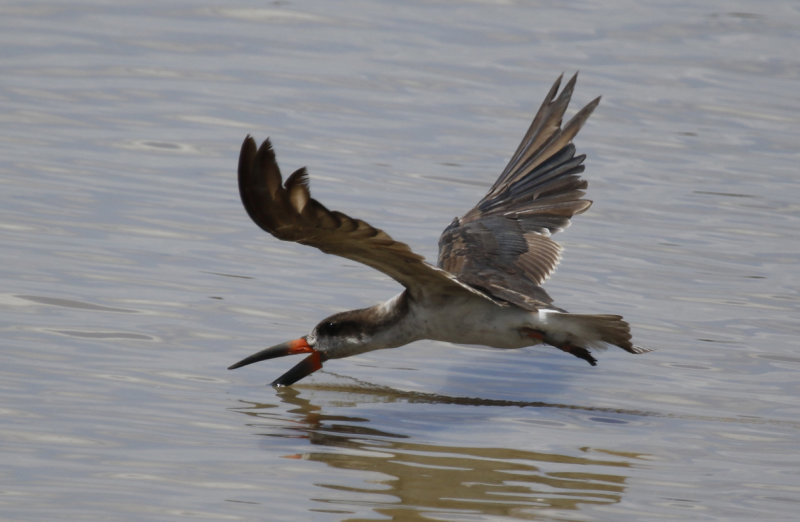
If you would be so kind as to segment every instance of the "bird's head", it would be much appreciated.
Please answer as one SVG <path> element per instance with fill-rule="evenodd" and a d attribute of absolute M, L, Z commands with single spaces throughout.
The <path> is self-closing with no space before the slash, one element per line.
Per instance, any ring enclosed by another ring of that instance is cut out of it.
<path fill-rule="evenodd" d="M 345 357 L 389 346 L 383 339 L 387 333 L 380 321 L 376 322 L 372 311 L 379 307 L 370 308 L 337 313 L 326 318 L 318 323 L 308 335 L 270 347 L 251 355 L 227 368 L 234 369 L 264 360 L 295 354 L 311 354 L 286 373 L 271 383 L 274 386 L 288 386 L 319 369 L 325 360 Z"/>

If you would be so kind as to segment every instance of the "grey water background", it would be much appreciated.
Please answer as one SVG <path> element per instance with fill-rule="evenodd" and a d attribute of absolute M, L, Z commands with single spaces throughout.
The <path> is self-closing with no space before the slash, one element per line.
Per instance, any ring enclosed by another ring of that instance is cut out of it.
<path fill-rule="evenodd" d="M 0 379 L 0 517 L 9 520 L 672 520 L 792 519 L 800 509 L 799 240 L 800 4 L 790 1 L 588 2 L 254 2 L 8 2 L 0 6 L 0 289 L 2 361 Z M 641 357 L 609 349 L 595 368 L 553 349 L 495 350 L 426 342 L 337 361 L 295 387 L 277 391 L 265 385 L 297 361 L 280 359 L 228 373 L 226 366 L 257 349 L 307 333 L 318 320 L 332 312 L 382 301 L 400 290 L 393 281 L 363 266 L 269 237 L 249 221 L 238 200 L 234 169 L 243 136 L 272 137 L 284 173 L 307 164 L 316 198 L 382 228 L 433 260 L 440 230 L 482 196 L 505 164 L 555 77 L 580 70 L 571 112 L 602 93 L 603 101 L 575 142 L 586 159 L 592 208 L 557 238 L 566 249 L 561 266 L 546 287 L 559 305 L 576 312 L 622 313 L 632 324 L 637 343 L 658 349 Z"/>

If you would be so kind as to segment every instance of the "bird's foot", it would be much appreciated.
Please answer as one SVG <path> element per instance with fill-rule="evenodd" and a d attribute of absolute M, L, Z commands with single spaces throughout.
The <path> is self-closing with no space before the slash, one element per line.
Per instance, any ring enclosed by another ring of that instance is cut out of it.
<path fill-rule="evenodd" d="M 597 366 L 597 361 L 586 348 L 576 346 L 568 344 L 558 346 L 558 348 L 562 350 L 586 361 L 593 366 Z"/>

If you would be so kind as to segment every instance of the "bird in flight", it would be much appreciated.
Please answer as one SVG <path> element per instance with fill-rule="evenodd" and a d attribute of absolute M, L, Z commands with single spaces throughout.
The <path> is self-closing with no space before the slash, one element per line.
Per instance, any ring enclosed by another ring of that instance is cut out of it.
<path fill-rule="evenodd" d="M 585 155 L 577 155 L 572 141 L 601 99 L 595 99 L 561 125 L 575 85 L 577 74 L 559 91 L 562 78 L 556 79 L 514 155 L 489 191 L 467 214 L 453 220 L 440 236 L 438 261 L 435 267 L 403 243 L 363 221 L 329 209 L 310 196 L 307 169 L 296 170 L 284 183 L 269 139 L 259 147 L 249 134 L 242 144 L 238 168 L 239 191 L 244 207 L 255 223 L 278 239 L 304 244 L 373 267 L 394 279 L 405 288 L 399 294 L 376 306 L 337 313 L 320 321 L 308 335 L 264 349 L 228 367 L 234 369 L 263 360 L 294 354 L 309 354 L 303 360 L 270 384 L 287 387 L 321 368 L 325 361 L 380 349 L 397 347 L 422 339 L 513 349 L 539 344 L 551 345 L 595 365 L 596 360 L 590 351 L 613 345 L 634 354 L 650 351 L 633 345 L 629 325 L 617 314 L 574 314 L 556 306 L 542 285 L 559 263 L 562 249 L 550 236 L 568 226 L 572 217 L 587 210 L 592 202 L 583 198 L 588 182 L 581 177 Z"/>

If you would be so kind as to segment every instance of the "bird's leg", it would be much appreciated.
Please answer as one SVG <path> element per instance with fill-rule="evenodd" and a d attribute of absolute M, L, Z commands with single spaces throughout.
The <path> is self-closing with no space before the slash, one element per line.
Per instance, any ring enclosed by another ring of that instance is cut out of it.
<path fill-rule="evenodd" d="M 562 345 L 553 345 L 565 352 L 573 355 L 586 361 L 592 366 L 596 366 L 597 361 L 586 348 L 572 345 L 567 343 Z M 522 328 L 523 334 L 540 342 L 550 344 L 545 337 L 545 333 L 539 330 L 528 328 Z"/>
<path fill-rule="evenodd" d="M 524 327 L 521 330 L 523 334 L 530 338 L 535 339 L 540 342 L 544 342 L 545 335 L 542 331 L 530 328 Z"/>
<path fill-rule="evenodd" d="M 593 366 L 597 366 L 597 361 L 590 353 L 588 349 L 581 347 L 568 344 L 557 347 L 562 350 L 586 361 Z"/>

